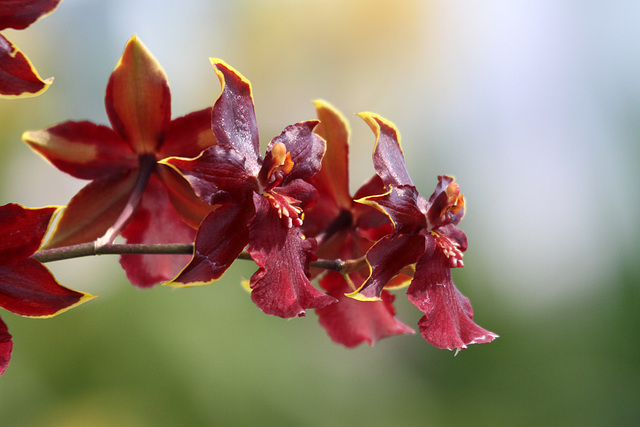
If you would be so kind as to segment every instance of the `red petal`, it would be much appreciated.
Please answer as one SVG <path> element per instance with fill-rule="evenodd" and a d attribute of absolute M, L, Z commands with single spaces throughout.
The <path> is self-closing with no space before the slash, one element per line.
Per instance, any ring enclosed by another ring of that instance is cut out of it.
<path fill-rule="evenodd" d="M 54 230 L 51 239 L 44 245 L 48 248 L 65 246 L 93 241 L 102 236 L 115 222 L 126 205 L 137 178 L 136 173 L 132 172 L 124 175 L 114 175 L 104 179 L 95 180 L 87 185 L 74 196 L 64 210 Z"/>
<path fill-rule="evenodd" d="M 217 144 L 205 150 L 198 158 L 191 160 L 176 158 L 165 159 L 164 163 L 176 168 L 189 181 L 195 192 L 202 200 L 212 205 L 227 201 L 232 198 L 237 201 L 248 197 L 255 190 L 259 190 L 256 178 L 247 171 L 245 167 L 244 158 L 236 150 L 223 147 Z"/>
<path fill-rule="evenodd" d="M 26 28 L 39 18 L 53 11 L 61 0 L 13 0 L 11 1 L 2 1 L 0 4 L 0 30 L 7 28 L 11 28 L 20 30 Z"/>
<path fill-rule="evenodd" d="M 395 311 L 392 304 L 395 297 L 387 291 L 382 291 L 382 301 L 357 301 L 344 295 L 351 290 L 343 275 L 330 271 L 318 282 L 330 295 L 338 299 L 337 303 L 315 310 L 319 317 L 319 322 L 326 330 L 333 341 L 348 347 L 355 347 L 364 341 L 373 346 L 380 338 L 401 334 L 414 333 L 413 329 L 402 323 L 395 318 Z M 354 274 L 350 276 L 355 282 L 359 279 L 360 283 L 354 282 L 357 287 L 363 280 Z"/>
<path fill-rule="evenodd" d="M 247 79 L 223 61 L 218 59 L 211 58 L 211 62 L 217 74 L 222 86 L 222 93 L 214 105 L 212 117 L 212 127 L 217 143 L 221 146 L 235 150 L 244 158 L 246 167 L 251 175 L 257 176 L 261 163 L 259 151 L 259 137 L 252 95 L 251 84 Z"/>
<path fill-rule="evenodd" d="M 348 163 L 349 142 L 349 127 L 344 117 L 331 105 L 323 101 L 315 101 L 314 103 L 320 123 L 313 131 L 326 141 L 326 151 L 322 161 L 322 168 L 310 181 L 319 191 L 322 203 L 332 203 L 343 209 L 349 209 L 352 202 L 349 190 Z"/>
<path fill-rule="evenodd" d="M 427 249 L 422 257 L 418 261 L 413 280 L 407 292 L 409 300 L 425 314 L 418 323 L 420 332 L 426 341 L 439 348 L 448 349 L 464 349 L 467 345 L 477 343 L 485 343 L 493 341 L 498 335 L 482 328 L 473 322 L 473 311 L 468 299 L 458 291 L 451 278 L 451 273 L 444 255 L 438 249 L 435 239 L 427 239 Z"/>
<path fill-rule="evenodd" d="M 132 220 L 123 231 L 122 235 L 129 244 L 189 243 L 194 241 L 195 230 L 183 222 L 171 204 L 166 190 L 163 184 L 156 176 L 152 175 L 146 187 L 140 204 Z M 119 262 L 125 271 L 130 282 L 139 287 L 150 287 L 158 283 L 166 281 L 174 277 L 189 263 L 191 255 L 122 255 Z"/>
<path fill-rule="evenodd" d="M 8 331 L 6 324 L 5 324 L 0 317 L 0 375 L 2 375 L 6 369 L 9 363 L 13 346 L 12 338 Z"/>
<path fill-rule="evenodd" d="M 193 112 L 187 115 L 173 120 L 169 123 L 167 131 L 157 156 L 158 160 L 172 156 L 192 158 L 197 156 L 206 148 L 217 143 L 211 128 L 211 118 L 212 108 L 210 107 L 197 111 Z"/>
<path fill-rule="evenodd" d="M 282 182 L 283 185 L 297 179 L 307 180 L 317 173 L 321 169 L 321 164 L 325 149 L 325 142 L 312 131 L 317 124 L 317 121 L 308 121 L 287 126 L 283 132 L 272 140 L 267 148 L 267 152 L 259 178 L 265 187 L 267 184 L 268 165 L 272 164 L 271 157 L 271 149 L 275 144 L 282 143 L 286 148 L 287 153 L 289 153 L 293 162 L 293 168 L 284 178 Z"/>
<path fill-rule="evenodd" d="M 388 216 L 394 224 L 395 228 L 397 232 L 414 233 L 427 227 L 426 216 L 419 208 L 419 204 L 424 200 L 413 186 L 401 186 L 399 187 L 392 187 L 390 191 L 382 195 L 370 196 L 356 200 L 360 203 L 375 207 Z"/>
<path fill-rule="evenodd" d="M 0 247 L 0 265 L 6 265 L 27 258 L 37 251 L 40 246 L 49 226 L 52 217 L 59 208 L 53 207 L 48 207 L 35 209 L 27 208 L 17 204 L 8 204 L 0 207 Z"/>
<path fill-rule="evenodd" d="M 91 180 L 105 177 L 105 175 L 121 173 L 138 167 L 138 156 L 133 153 L 129 145 L 118 136 L 112 129 L 86 121 L 76 122 L 69 121 L 43 130 L 25 132 L 22 137 L 29 146 L 59 169 L 77 178 Z"/>
<path fill-rule="evenodd" d="M 414 185 L 406 168 L 403 153 L 400 144 L 400 138 L 399 133 L 394 124 L 378 115 L 371 113 L 361 113 L 358 115 L 365 120 L 376 136 L 376 141 L 373 158 L 374 162 L 374 167 L 377 173 L 382 179 L 386 186 Z"/>
<path fill-rule="evenodd" d="M 19 315 L 33 317 L 50 317 L 93 298 L 91 295 L 69 289 L 60 285 L 49 271 L 40 263 L 31 258 L 11 264 L 0 267 L 0 307 Z"/>
<path fill-rule="evenodd" d="M 401 235 L 395 234 L 386 236 L 377 242 L 367 253 L 367 262 L 369 263 L 371 272 L 369 277 L 358 291 L 347 295 L 353 298 L 365 301 L 378 300 L 385 285 L 406 266 L 414 263 L 424 253 L 425 238 L 421 235 Z"/>
<path fill-rule="evenodd" d="M 171 96 L 165 72 L 155 58 L 134 35 L 127 44 L 121 58 L 111 75 L 106 89 L 105 104 L 108 117 L 114 129 L 132 148 L 137 154 L 148 154 L 155 153 L 170 121 L 171 111 Z"/>
<path fill-rule="evenodd" d="M 250 198 L 246 203 L 223 205 L 219 207 L 204 219 L 197 233 L 195 241 L 195 252 L 191 261 L 178 276 L 170 283 L 174 285 L 192 286 L 210 283 L 221 277 L 242 251 L 249 241 L 249 232 L 247 228 L 247 224 L 253 215 L 253 204 Z"/>
<path fill-rule="evenodd" d="M 308 278 L 309 263 L 312 256 L 313 243 L 309 240 L 304 240 L 298 227 L 287 228 L 270 203 L 265 197 L 255 194 L 254 199 L 256 214 L 249 226 L 250 236 L 248 251 L 260 268 L 251 278 L 252 299 L 261 310 L 267 314 L 288 318 L 305 315 L 305 309 L 324 307 L 335 302 L 335 298 L 329 296 L 312 286 Z"/>
<path fill-rule="evenodd" d="M 52 78 L 43 81 L 29 60 L 18 48 L 0 34 L 0 97 L 10 98 L 35 96 L 40 94 L 46 90 L 52 82 Z"/>

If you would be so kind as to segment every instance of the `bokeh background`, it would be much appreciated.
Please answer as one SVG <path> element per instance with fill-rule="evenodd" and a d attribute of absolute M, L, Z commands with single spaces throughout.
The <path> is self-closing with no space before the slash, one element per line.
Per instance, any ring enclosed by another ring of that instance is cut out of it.
<path fill-rule="evenodd" d="M 2 32 L 28 54 L 43 77 L 56 76 L 53 86 L 39 98 L 0 101 L 0 203 L 19 202 L 31 207 L 65 203 L 84 183 L 60 173 L 23 145 L 20 133 L 70 119 L 108 123 L 103 104 L 105 84 L 128 39 L 136 33 L 165 68 L 172 88 L 174 117 L 213 104 L 220 87 L 207 57 L 221 57 L 252 81 L 263 146 L 287 124 L 315 117 L 311 100 L 323 98 L 348 115 L 352 129 L 351 178 L 354 189 L 370 176 L 373 135 L 355 112 L 374 111 L 397 123 L 409 169 L 423 196 L 432 193 L 438 173 L 455 175 L 469 206 L 462 226 L 470 240 L 464 268 L 453 272 L 457 287 L 472 300 L 478 324 L 502 335 L 495 343 L 473 346 L 457 355 L 433 348 L 416 335 L 395 337 L 350 350 L 331 343 L 314 315 L 288 321 L 263 315 L 238 283 L 252 274 L 255 266 L 241 260 L 216 284 L 199 288 L 139 290 L 128 284 L 115 256 L 50 263 L 61 283 L 100 297 L 48 321 L 1 313 L 15 339 L 13 360 L 0 382 L 0 424 L 4 426 L 204 426 L 208 425 L 375 426 L 525 426 L 558 425 L 603 426 L 640 424 L 640 267 L 638 262 L 640 157 L 640 3 L 632 1 L 566 1 L 304 0 L 242 1 L 64 0 L 55 12 L 24 31 Z M 413 326 L 422 314 L 398 293 L 398 317 Z"/>

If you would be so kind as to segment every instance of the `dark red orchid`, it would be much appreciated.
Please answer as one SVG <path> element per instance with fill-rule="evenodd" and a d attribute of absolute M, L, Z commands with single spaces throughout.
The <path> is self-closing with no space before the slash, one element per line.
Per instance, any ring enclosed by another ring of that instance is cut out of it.
<path fill-rule="evenodd" d="M 112 128 L 85 121 L 69 121 L 43 130 L 27 132 L 22 137 L 32 148 L 61 170 L 77 178 L 93 180 L 72 199 L 62 215 L 46 247 L 51 248 L 93 241 L 102 237 L 101 242 L 110 243 L 121 231 L 128 243 L 164 243 L 193 242 L 195 229 L 210 210 L 193 192 L 187 181 L 172 168 L 157 161 L 170 156 L 195 157 L 205 148 L 216 143 L 210 128 L 211 107 L 171 120 L 171 97 L 165 73 L 154 57 L 135 36 L 130 39 L 118 64 L 111 75 L 107 86 L 105 100 L 106 109 Z M 188 263 L 189 255 L 122 255 L 121 263 L 132 283 L 141 287 L 148 287 L 173 277 Z"/>
<path fill-rule="evenodd" d="M 320 168 L 326 143 L 312 132 L 318 121 L 302 122 L 289 126 L 269 143 L 264 160 L 259 153 L 259 139 L 250 82 L 221 60 L 211 59 L 222 86 L 222 93 L 213 107 L 212 127 L 217 143 L 192 160 L 174 158 L 164 161 L 180 170 L 189 181 L 197 194 L 215 209 L 201 223 L 195 242 L 195 252 L 191 261 L 171 283 L 175 286 L 190 286 L 212 282 L 221 276 L 247 245 L 247 251 L 260 268 L 250 280 L 251 298 L 264 313 L 286 318 L 305 315 L 305 309 L 325 307 L 336 300 L 312 286 L 309 280 L 309 264 L 314 256 L 315 242 L 303 237 L 300 230 L 304 210 L 315 201 L 318 192 L 307 182 Z"/>
<path fill-rule="evenodd" d="M 391 223 L 385 215 L 372 207 L 354 202 L 349 192 L 348 162 L 349 138 L 349 128 L 345 119 L 335 108 L 323 101 L 315 101 L 315 105 L 320 123 L 314 131 L 325 139 L 327 147 L 320 172 L 309 181 L 319 192 L 319 202 L 305 211 L 304 231 L 306 236 L 315 238 L 318 243 L 318 257 L 330 259 L 355 259 L 363 257 L 376 240 L 392 231 Z M 395 297 L 386 290 L 382 290 L 381 301 L 359 301 L 345 296 L 360 287 L 367 276 L 358 271 L 345 276 L 334 272 L 327 272 L 319 281 L 320 286 L 330 295 L 337 299 L 338 303 L 316 310 L 321 325 L 326 329 L 332 340 L 348 347 L 354 347 L 364 342 L 373 345 L 377 340 L 391 335 L 413 333 L 413 330 L 396 319 L 392 303 Z M 356 192 L 356 199 L 384 192 L 382 180 L 376 175 Z"/>
<path fill-rule="evenodd" d="M 17 97 L 35 96 L 45 91 L 52 82 L 52 78 L 42 80 L 28 58 L 6 38 L 0 35 L 0 97 L 12 98 Z M 38 19 L 52 12 L 61 0 L 12 0 L 0 2 L 0 31 L 9 28 L 20 30 L 25 29 Z"/>
<path fill-rule="evenodd" d="M 369 277 L 359 290 L 350 296 L 362 300 L 374 300 L 379 299 L 385 285 L 403 267 L 416 263 L 414 277 L 407 291 L 409 300 L 426 314 L 418 322 L 420 333 L 430 343 L 439 348 L 463 350 L 469 344 L 490 342 L 499 336 L 473 323 L 473 311 L 468 299 L 459 292 L 451 278 L 451 268 L 463 267 L 462 256 L 467 247 L 467 236 L 457 226 L 464 214 L 464 199 L 452 177 L 439 175 L 437 188 L 428 200 L 419 195 L 406 169 L 397 130 L 391 122 L 373 113 L 360 113 L 361 117 L 367 122 L 375 134 L 376 142 L 373 159 L 375 170 L 387 189 L 385 194 L 361 198 L 360 202 L 377 208 L 388 216 L 394 224 L 395 231 L 377 242 L 366 254 L 371 272 Z"/>
<path fill-rule="evenodd" d="M 53 216 L 60 208 L 50 207 L 31 209 L 15 204 L 8 204 L 0 207 L 0 277 L 0 307 L 19 315 L 31 317 L 51 317 L 93 298 L 91 295 L 66 288 L 60 285 L 44 265 L 30 258 L 39 248 Z M 0 375 L 4 372 L 10 359 L 13 344 L 6 325 L 0 318 Z"/>

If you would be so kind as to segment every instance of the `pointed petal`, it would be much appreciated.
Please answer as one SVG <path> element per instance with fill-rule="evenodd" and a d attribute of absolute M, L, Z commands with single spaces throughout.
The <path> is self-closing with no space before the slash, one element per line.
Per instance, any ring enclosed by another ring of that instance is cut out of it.
<path fill-rule="evenodd" d="M 268 146 L 263 168 L 260 172 L 260 180 L 266 185 L 266 175 L 265 166 L 271 164 L 271 150 L 275 144 L 282 143 L 286 148 L 286 152 L 290 154 L 293 165 L 291 170 L 284 178 L 282 185 L 297 179 L 308 180 L 320 170 L 325 149 L 325 141 L 312 132 L 318 122 L 316 121 L 308 121 L 287 126 L 283 132 L 272 140 Z"/>
<path fill-rule="evenodd" d="M 238 151 L 218 145 L 207 148 L 199 157 L 194 159 L 170 158 L 163 160 L 160 164 L 166 164 L 176 169 L 188 180 L 196 194 L 205 202 L 214 205 L 231 199 L 240 200 L 245 198 L 255 190 L 259 190 L 256 178 L 248 172 L 245 166 L 244 159 Z"/>
<path fill-rule="evenodd" d="M 111 75 L 106 89 L 105 102 L 107 114 L 114 130 L 132 147 L 133 151 L 139 154 L 148 154 L 155 153 L 170 121 L 171 111 L 171 96 L 165 72 L 157 61 L 137 37 L 133 36 L 128 42 L 121 58 Z"/>
<path fill-rule="evenodd" d="M 0 30 L 7 28 L 11 28 L 19 30 L 26 28 L 38 19 L 52 12 L 62 0 L 13 0 L 11 1 L 3 1 L 0 5 Z"/>
<path fill-rule="evenodd" d="M 381 301 L 359 301 L 345 296 L 351 289 L 344 277 L 340 274 L 329 270 L 318 283 L 331 295 L 336 298 L 338 302 L 317 310 L 320 324 L 327 332 L 333 341 L 351 348 L 365 342 L 372 346 L 380 339 L 393 335 L 415 333 L 412 329 L 395 318 L 395 311 L 392 304 L 395 297 L 387 291 L 382 292 Z M 357 280 L 364 281 L 357 275 L 351 275 L 354 285 L 358 286 Z"/>
<path fill-rule="evenodd" d="M 168 284 L 172 286 L 196 286 L 210 283 L 220 278 L 242 251 L 249 241 L 249 233 L 247 224 L 253 215 L 253 202 L 249 199 L 243 204 L 228 204 L 220 206 L 203 220 L 197 233 L 195 241 L 195 252 L 189 264 L 181 271 L 179 275 Z"/>
<path fill-rule="evenodd" d="M 379 300 L 382 290 L 387 283 L 406 266 L 415 263 L 418 258 L 423 254 L 425 246 L 425 238 L 421 235 L 404 235 L 394 234 L 386 236 L 377 242 L 367 253 L 367 262 L 370 267 L 370 275 L 366 282 L 355 292 L 348 294 L 347 296 L 363 301 L 370 301 Z"/>
<path fill-rule="evenodd" d="M 364 112 L 358 115 L 365 120 L 376 136 L 376 140 L 373 157 L 374 161 L 374 167 L 377 173 L 382 179 L 386 186 L 414 185 L 405 166 L 404 157 L 400 143 L 400 136 L 398 131 L 394 124 L 378 115 L 373 113 Z"/>
<path fill-rule="evenodd" d="M 21 138 L 35 151 L 60 170 L 77 178 L 90 180 L 102 178 L 109 174 L 115 174 L 138 168 L 138 158 L 128 145 L 112 129 L 86 121 L 76 122 L 68 121 L 49 128 L 37 131 L 26 131 Z"/>
<path fill-rule="evenodd" d="M 187 223 L 192 228 L 197 229 L 202 221 L 214 208 L 200 199 L 195 193 L 189 182 L 174 168 L 165 164 L 156 164 L 156 172 L 164 184 L 172 205 L 183 221 Z"/>
<path fill-rule="evenodd" d="M 467 345 L 477 343 L 485 343 L 493 341 L 498 335 L 482 328 L 473 322 L 473 313 L 471 305 L 468 299 L 458 291 L 453 282 L 446 258 L 438 248 L 435 239 L 427 239 L 427 248 L 424 254 L 417 262 L 414 278 L 407 292 L 409 300 L 425 314 L 418 322 L 420 333 L 431 344 L 439 348 L 448 349 L 464 349 Z"/>
<path fill-rule="evenodd" d="M 91 295 L 72 290 L 60 285 L 46 267 L 33 259 L 27 259 L 8 265 L 0 266 L 0 307 L 19 315 L 31 317 L 51 317 L 95 297 Z"/>
<path fill-rule="evenodd" d="M 418 206 L 422 198 L 413 186 L 402 186 L 398 187 L 392 187 L 386 194 L 370 196 L 356 200 L 356 202 L 371 206 L 386 214 L 393 223 L 397 232 L 412 233 L 416 232 L 426 227 L 426 217 L 420 210 Z"/>
<path fill-rule="evenodd" d="M 181 220 L 178 214 L 173 208 L 166 190 L 163 184 L 157 176 L 152 175 L 146 187 L 140 204 L 132 220 L 123 231 L 122 235 L 128 244 L 192 243 L 197 232 Z M 191 255 L 137 255 L 121 255 L 120 263 L 126 273 L 129 280 L 133 285 L 144 288 L 166 281 L 174 277 L 189 263 Z"/>
<path fill-rule="evenodd" d="M 0 34 L 0 98 L 11 98 L 35 96 L 44 92 L 52 82 L 53 78 L 43 80 L 29 60 L 18 48 Z"/>
<path fill-rule="evenodd" d="M 206 148 L 216 143 L 215 138 L 211 129 L 211 118 L 212 108 L 208 107 L 191 113 L 173 120 L 169 123 L 167 131 L 161 146 L 158 152 L 157 158 L 161 159 L 172 156 L 192 158 L 196 157 Z"/>
<path fill-rule="evenodd" d="M 54 215 L 60 209 L 56 207 L 34 208 L 26 208 L 17 204 L 8 204 L 0 207 L 0 247 L 0 265 L 6 265 L 29 257 L 38 250 Z"/>
<path fill-rule="evenodd" d="M 298 227 L 287 228 L 270 203 L 265 197 L 255 194 L 254 199 L 257 213 L 249 225 L 250 237 L 248 252 L 259 267 L 258 271 L 251 278 L 252 300 L 264 313 L 286 318 L 305 316 L 305 309 L 325 307 L 337 300 L 312 286 L 308 278 L 309 266 L 314 245 L 310 240 L 304 240 Z"/>
<path fill-rule="evenodd" d="M 4 373 L 9 363 L 13 346 L 12 338 L 8 331 L 6 324 L 5 324 L 0 317 L 0 376 Z"/>
<path fill-rule="evenodd" d="M 51 248 L 89 242 L 93 241 L 102 236 L 116 221 L 126 205 L 137 178 L 135 171 L 127 174 L 110 176 L 105 179 L 94 180 L 77 193 L 71 200 L 68 205 L 63 211 L 50 239 L 46 244 L 45 248 Z"/>
<path fill-rule="evenodd" d="M 212 120 L 212 127 L 217 143 L 221 146 L 235 150 L 244 158 L 246 167 L 251 175 L 257 176 L 261 163 L 259 152 L 259 136 L 252 95 L 251 84 L 247 79 L 222 60 L 210 58 L 212 64 L 222 86 L 222 93 L 213 107 Z"/>
<path fill-rule="evenodd" d="M 351 205 L 351 197 L 349 191 L 348 162 L 349 144 L 349 126 L 344 117 L 331 105 L 321 100 L 313 101 L 320 121 L 314 132 L 326 141 L 326 150 L 321 169 L 310 181 L 318 190 L 321 203 L 332 203 L 343 209 L 349 209 Z"/>

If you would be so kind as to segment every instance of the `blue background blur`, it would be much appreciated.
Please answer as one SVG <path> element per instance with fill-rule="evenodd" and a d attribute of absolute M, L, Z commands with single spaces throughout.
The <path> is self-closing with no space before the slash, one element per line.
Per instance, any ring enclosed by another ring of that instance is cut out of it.
<path fill-rule="evenodd" d="M 240 1 L 64 0 L 55 12 L 24 31 L 2 32 L 29 56 L 43 77 L 56 76 L 52 87 L 39 98 L 0 101 L 0 203 L 19 202 L 31 207 L 65 203 L 84 183 L 60 173 L 23 145 L 20 133 L 70 119 L 108 123 L 103 104 L 105 84 L 128 39 L 136 33 L 165 68 L 172 88 L 174 117 L 213 104 L 220 87 L 207 57 L 221 57 L 252 81 L 263 146 L 287 124 L 316 117 L 310 100 L 324 98 L 349 116 L 352 128 L 351 184 L 355 188 L 371 175 L 372 132 L 354 113 L 373 110 L 398 124 L 409 169 L 422 195 L 430 195 L 439 173 L 455 175 L 469 207 L 462 225 L 470 240 L 464 268 L 453 272 L 457 287 L 472 300 L 478 324 L 501 335 L 494 343 L 472 346 L 458 355 L 433 348 L 416 335 L 385 339 L 374 346 L 348 350 L 330 342 L 311 311 L 306 318 L 287 321 L 262 315 L 238 283 L 253 273 L 255 266 L 239 260 L 217 284 L 196 288 L 139 290 L 128 284 L 114 256 L 50 263 L 61 283 L 101 297 L 47 321 L 1 313 L 15 340 L 13 360 L 0 382 L 0 423 L 4 426 L 43 426 L 356 425 L 439 426 L 640 425 L 640 311 L 638 225 L 640 171 L 640 3 L 632 1 L 465 1 L 318 0 Z M 396 303 L 401 320 L 414 327 L 421 314 L 400 292 Z"/>

